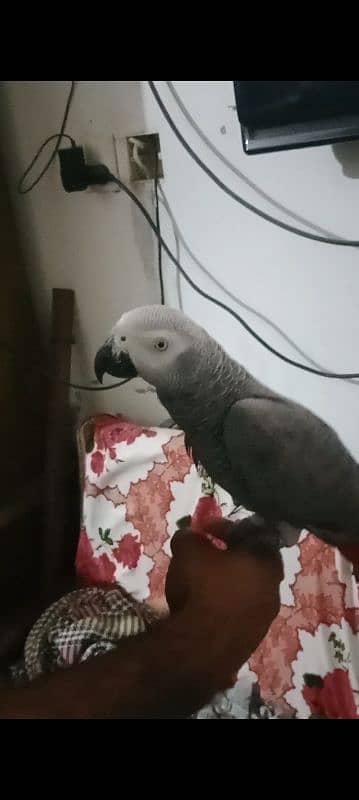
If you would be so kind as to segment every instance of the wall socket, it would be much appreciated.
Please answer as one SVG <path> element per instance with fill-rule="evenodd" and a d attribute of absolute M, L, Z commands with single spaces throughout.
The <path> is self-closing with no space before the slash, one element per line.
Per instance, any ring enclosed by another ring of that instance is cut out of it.
<path fill-rule="evenodd" d="M 128 176 L 129 180 L 133 182 L 153 181 L 156 176 L 156 169 L 158 178 L 163 178 L 164 176 L 160 145 L 160 138 L 158 133 L 151 134 L 142 134 L 129 136 L 125 139 L 120 139 L 114 136 L 114 141 L 118 173 L 122 179 Z M 126 152 L 126 167 L 124 164 L 124 158 Z"/>

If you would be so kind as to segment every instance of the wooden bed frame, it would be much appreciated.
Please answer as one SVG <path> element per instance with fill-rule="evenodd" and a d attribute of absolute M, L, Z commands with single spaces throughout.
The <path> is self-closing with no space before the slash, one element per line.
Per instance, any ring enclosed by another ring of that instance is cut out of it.
<path fill-rule="evenodd" d="M 45 607 L 64 592 L 75 585 L 75 572 L 74 567 L 76 548 L 80 526 L 80 498 L 75 425 L 69 402 L 69 391 L 74 303 L 74 294 L 71 290 L 53 289 L 51 353 L 51 379 L 46 382 L 48 402 L 47 414 L 44 418 L 43 447 L 41 469 L 30 475 L 23 485 L 18 488 L 10 503 L 0 509 L 1 560 L 0 565 L 0 667 L 16 656 L 32 623 Z"/>
<path fill-rule="evenodd" d="M 80 500 L 75 422 L 69 401 L 69 388 L 75 297 L 71 289 L 54 289 L 52 293 L 51 334 L 49 343 L 42 338 L 32 301 L 6 185 L 0 171 L 0 248 L 1 270 L 0 315 L 0 630 L 0 667 L 12 660 L 19 651 L 27 631 L 40 611 L 74 583 L 74 562 L 80 523 Z"/>

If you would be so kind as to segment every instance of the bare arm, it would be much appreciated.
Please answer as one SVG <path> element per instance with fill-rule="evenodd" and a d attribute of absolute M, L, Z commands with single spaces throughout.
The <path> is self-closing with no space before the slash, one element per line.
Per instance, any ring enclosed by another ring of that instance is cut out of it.
<path fill-rule="evenodd" d="M 0 692 L 0 718 L 74 719 L 119 718 L 162 718 L 188 715 L 206 703 L 216 691 L 230 684 L 231 673 L 223 675 L 221 652 L 214 654 L 212 647 L 218 633 L 201 618 L 197 621 L 184 612 L 162 622 L 149 632 L 125 641 L 115 651 L 36 680 L 27 687 Z M 209 660 L 208 653 L 209 645 L 212 651 Z M 237 657 L 233 663 L 234 672 Z M 223 643 L 223 633 L 219 639 Z M 246 656 L 243 652 L 243 662 Z"/>
<path fill-rule="evenodd" d="M 236 672 L 260 643 L 279 608 L 279 583 L 282 577 L 282 565 L 278 552 L 259 556 L 241 549 L 219 552 L 194 534 L 181 532 L 174 537 L 174 554 L 167 577 L 166 592 L 172 614 L 145 634 L 124 641 L 117 650 L 37 680 L 25 688 L 0 691 L 0 719 L 61 719 L 172 718 L 187 717 L 211 699 L 215 693 L 232 685 Z"/>

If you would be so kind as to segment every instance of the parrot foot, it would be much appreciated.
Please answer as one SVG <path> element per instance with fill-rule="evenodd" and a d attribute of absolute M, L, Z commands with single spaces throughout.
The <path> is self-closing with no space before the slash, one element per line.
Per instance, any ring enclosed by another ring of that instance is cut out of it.
<path fill-rule="evenodd" d="M 254 554 L 259 553 L 278 551 L 281 546 L 280 533 L 278 527 L 266 521 L 257 514 L 253 515 L 239 521 L 233 523 L 233 532 L 231 536 L 231 543 L 234 545 L 238 544 L 239 547 L 243 546 Z"/>
<path fill-rule="evenodd" d="M 282 522 L 278 524 L 279 535 L 280 534 L 281 547 L 290 547 L 297 544 L 302 531 L 302 529 L 296 528 L 288 523 Z"/>

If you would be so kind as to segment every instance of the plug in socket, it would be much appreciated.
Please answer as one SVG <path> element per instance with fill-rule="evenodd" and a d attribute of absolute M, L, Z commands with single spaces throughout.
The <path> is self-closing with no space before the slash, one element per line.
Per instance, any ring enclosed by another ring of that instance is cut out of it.
<path fill-rule="evenodd" d="M 157 177 L 162 178 L 164 177 L 160 146 L 160 141 L 159 134 L 147 134 L 131 136 L 126 139 L 129 162 L 130 174 L 130 180 L 136 182 L 140 181 L 153 180 L 156 176 L 156 163 L 157 165 Z"/>

